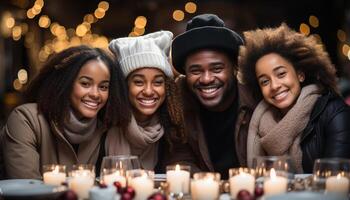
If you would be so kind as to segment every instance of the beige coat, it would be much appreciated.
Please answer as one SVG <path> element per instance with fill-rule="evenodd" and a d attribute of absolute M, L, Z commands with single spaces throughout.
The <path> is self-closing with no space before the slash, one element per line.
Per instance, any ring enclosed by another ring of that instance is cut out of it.
<path fill-rule="evenodd" d="M 43 115 L 38 112 L 37 104 L 33 103 L 22 105 L 14 109 L 10 115 L 3 131 L 4 137 L 2 148 L 4 159 L 5 170 L 8 178 L 29 178 L 40 179 L 42 174 L 42 166 L 46 164 L 65 164 L 69 170 L 73 164 L 88 164 L 86 163 L 95 164 L 97 160 L 99 152 L 100 140 L 105 128 L 101 128 L 96 131 L 92 139 L 79 145 L 78 154 L 76 154 L 72 146 L 65 138 L 61 132 L 51 126 Z"/>

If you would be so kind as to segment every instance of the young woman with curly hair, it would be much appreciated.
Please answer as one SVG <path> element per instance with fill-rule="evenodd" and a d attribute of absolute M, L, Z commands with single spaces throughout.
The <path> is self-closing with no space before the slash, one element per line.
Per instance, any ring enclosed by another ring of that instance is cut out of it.
<path fill-rule="evenodd" d="M 308 37 L 292 30 L 287 25 L 283 24 L 278 27 L 253 30 L 244 33 L 246 44 L 241 47 L 239 55 L 239 72 L 243 81 L 254 95 L 258 104 L 253 114 L 250 124 L 248 133 L 247 152 L 248 164 L 252 164 L 253 157 L 261 155 L 277 156 L 286 155 L 290 156 L 298 173 L 308 173 L 312 172 L 314 160 L 318 158 L 329 157 L 337 157 L 350 158 L 350 109 L 339 95 L 336 83 L 336 70 L 323 46 L 312 36 Z"/>
<path fill-rule="evenodd" d="M 42 179 L 42 166 L 46 164 L 61 164 L 66 166 L 69 171 L 74 164 L 93 164 L 98 169 L 105 154 L 105 140 L 108 129 L 114 126 L 125 127 L 130 120 L 131 114 L 126 96 L 127 93 L 123 75 L 120 69 L 116 67 L 111 55 L 100 49 L 83 46 L 69 48 L 53 55 L 42 68 L 39 73 L 31 82 L 26 92 L 28 98 L 26 103 L 15 108 L 10 115 L 4 129 L 4 139 L 2 147 L 7 178 L 27 178 Z"/>
<path fill-rule="evenodd" d="M 179 94 L 176 89 L 172 70 L 167 56 L 173 35 L 170 31 L 159 31 L 142 36 L 134 37 L 118 38 L 112 41 L 109 45 L 110 50 L 116 55 L 127 82 L 128 88 L 128 96 L 133 112 L 132 119 L 126 130 L 116 127 L 114 132 L 112 131 L 108 134 L 107 139 L 110 143 L 108 151 L 110 155 L 119 155 L 123 154 L 132 155 L 137 155 L 141 163 L 141 167 L 145 169 L 154 170 L 159 162 L 162 152 L 161 147 L 162 141 L 167 141 L 169 145 L 172 141 L 181 140 L 185 141 L 185 136 L 183 126 L 183 121 L 182 106 L 179 100 Z"/>

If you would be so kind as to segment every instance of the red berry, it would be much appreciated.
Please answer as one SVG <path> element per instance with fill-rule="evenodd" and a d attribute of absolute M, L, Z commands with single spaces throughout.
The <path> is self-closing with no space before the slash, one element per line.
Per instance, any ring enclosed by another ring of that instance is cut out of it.
<path fill-rule="evenodd" d="M 67 191 L 63 193 L 60 197 L 61 200 L 78 200 L 78 198 L 75 192 L 71 190 L 67 190 Z"/>
<path fill-rule="evenodd" d="M 131 198 L 135 197 L 135 190 L 131 187 L 129 186 L 125 188 L 123 192 L 128 193 L 133 197 Z"/>
<path fill-rule="evenodd" d="M 151 195 L 148 199 L 149 200 L 166 200 L 166 196 L 163 194 L 159 193 L 155 193 Z"/>
<path fill-rule="evenodd" d="M 132 200 L 133 198 L 130 193 L 125 193 L 127 192 L 121 194 L 121 200 Z"/>
<path fill-rule="evenodd" d="M 102 188 L 107 188 L 108 186 L 104 183 L 99 183 L 99 187 Z"/>
<path fill-rule="evenodd" d="M 263 187 L 259 186 L 258 186 L 256 187 L 255 188 L 254 193 L 255 197 L 259 197 L 263 196 L 264 192 Z"/>
<path fill-rule="evenodd" d="M 236 199 L 239 200 L 254 200 L 253 196 L 251 195 L 249 191 L 242 189 L 244 190 L 240 190 L 237 195 Z"/>
<path fill-rule="evenodd" d="M 116 188 L 118 193 L 122 193 L 122 184 L 119 182 L 115 181 L 113 184 Z"/>

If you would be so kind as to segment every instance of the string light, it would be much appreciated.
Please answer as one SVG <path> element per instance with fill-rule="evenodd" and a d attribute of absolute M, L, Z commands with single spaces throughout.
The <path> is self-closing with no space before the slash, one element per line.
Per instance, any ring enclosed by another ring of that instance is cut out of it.
<path fill-rule="evenodd" d="M 303 23 L 301 23 L 299 29 L 302 34 L 306 35 L 306 36 L 310 34 L 310 28 L 307 24 Z"/>
<path fill-rule="evenodd" d="M 312 14 L 309 18 L 309 23 L 312 27 L 317 28 L 319 25 L 319 21 L 317 17 L 313 15 Z"/>
<path fill-rule="evenodd" d="M 195 13 L 197 9 L 197 5 L 193 2 L 187 2 L 185 5 L 185 11 L 189 13 Z"/>
<path fill-rule="evenodd" d="M 175 10 L 173 13 L 173 19 L 177 21 L 182 21 L 184 18 L 184 12 L 180 10 Z"/>

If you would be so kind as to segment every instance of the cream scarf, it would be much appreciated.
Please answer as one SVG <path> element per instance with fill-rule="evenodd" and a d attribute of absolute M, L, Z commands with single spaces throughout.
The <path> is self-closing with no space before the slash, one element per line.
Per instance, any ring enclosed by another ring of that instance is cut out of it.
<path fill-rule="evenodd" d="M 302 152 L 300 146 L 300 142 L 301 134 L 308 123 L 312 109 L 317 100 L 320 96 L 320 89 L 314 84 L 303 87 L 295 105 L 282 117 L 280 113 L 277 109 L 263 100 L 258 105 L 254 111 L 249 127 L 247 143 L 247 154 L 248 166 L 252 167 L 252 161 L 254 157 L 262 155 L 277 156 L 287 155 L 290 156 L 295 166 L 297 173 L 303 173 L 302 164 Z"/>
<path fill-rule="evenodd" d="M 79 144 L 92 138 L 97 126 L 97 118 L 79 120 L 71 109 L 70 108 L 68 117 L 64 122 L 64 129 L 63 133 L 66 139 L 72 144 Z"/>
<path fill-rule="evenodd" d="M 137 123 L 133 115 L 131 121 L 129 124 L 125 133 L 120 127 L 114 127 L 108 132 L 106 140 L 107 154 L 110 155 L 136 155 L 140 158 L 141 167 L 145 169 L 153 170 L 157 163 L 158 159 L 158 147 L 159 139 L 164 135 L 164 130 L 162 126 L 159 121 L 158 115 L 154 115 L 150 120 L 142 123 Z"/>

